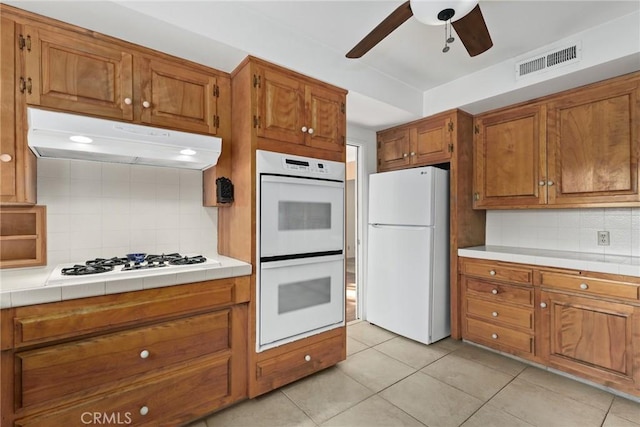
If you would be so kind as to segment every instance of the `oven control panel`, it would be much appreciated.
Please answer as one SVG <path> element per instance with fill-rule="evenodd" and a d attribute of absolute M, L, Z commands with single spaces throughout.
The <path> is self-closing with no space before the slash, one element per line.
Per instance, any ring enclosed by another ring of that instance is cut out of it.
<path fill-rule="evenodd" d="M 329 173 L 329 165 L 321 161 L 315 160 L 302 160 L 287 158 L 282 158 L 283 167 L 287 170 L 292 170 L 300 172 L 305 172 L 327 174 Z"/>

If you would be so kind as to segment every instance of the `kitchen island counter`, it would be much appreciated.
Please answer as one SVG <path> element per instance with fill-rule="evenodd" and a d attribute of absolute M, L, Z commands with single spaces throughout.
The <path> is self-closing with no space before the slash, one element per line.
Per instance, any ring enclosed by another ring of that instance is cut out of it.
<path fill-rule="evenodd" d="M 201 265 L 182 266 L 178 269 L 172 269 L 166 272 L 162 269 L 142 270 L 123 278 L 112 278 L 99 275 L 78 276 L 72 280 L 63 284 L 55 284 L 47 283 L 52 271 L 52 267 L 30 268 L 25 268 L 13 270 L 0 270 L 0 309 L 53 302 L 162 287 L 249 275 L 252 273 L 252 265 L 232 258 L 219 255 L 208 256 L 208 260 L 217 261 Z"/>
<path fill-rule="evenodd" d="M 515 247 L 486 245 L 458 249 L 458 255 L 464 257 L 491 260 L 510 262 L 550 267 L 563 268 L 612 274 L 617 274 L 636 277 L 640 277 L 640 257 L 608 254 L 591 253 Z"/>

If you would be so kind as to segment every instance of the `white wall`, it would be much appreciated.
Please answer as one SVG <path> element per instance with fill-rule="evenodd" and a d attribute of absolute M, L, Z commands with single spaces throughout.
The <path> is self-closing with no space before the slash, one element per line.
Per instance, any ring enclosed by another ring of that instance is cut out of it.
<path fill-rule="evenodd" d="M 163 253 L 177 252 L 211 255 L 217 254 L 217 208 L 202 208 L 202 172 L 198 171 L 135 165 L 114 164 L 72 160 L 38 159 L 38 203 L 47 206 L 47 254 L 49 268 L 61 263 L 78 262 L 97 257 L 123 256 L 130 252 Z"/>
<path fill-rule="evenodd" d="M 470 113 L 475 114 L 594 82 L 631 72 L 640 69 L 640 12 L 636 12 L 611 21 L 559 41 L 552 45 L 545 46 L 512 59 L 495 65 L 424 92 L 423 103 L 423 115 L 428 116 L 453 108 L 460 108 Z M 519 61 L 547 51 L 577 41 L 582 42 L 582 61 L 537 74 L 532 74 L 520 80 L 515 80 L 515 64 Z"/>
<path fill-rule="evenodd" d="M 349 258 L 355 257 L 356 253 L 356 219 L 353 213 L 356 212 L 356 181 L 353 179 L 346 181 L 345 189 L 346 191 L 346 210 L 348 214 L 346 217 L 346 256 Z"/>
<path fill-rule="evenodd" d="M 640 208 L 590 208 L 592 209 L 504 210 L 487 210 L 486 235 L 486 244 L 533 248 L 586 252 L 640 257 Z M 610 231 L 610 246 L 597 246 L 597 231 Z"/>

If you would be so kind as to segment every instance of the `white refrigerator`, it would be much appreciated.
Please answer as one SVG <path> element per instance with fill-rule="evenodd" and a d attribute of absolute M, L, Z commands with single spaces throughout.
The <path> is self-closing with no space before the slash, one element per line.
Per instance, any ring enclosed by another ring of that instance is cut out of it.
<path fill-rule="evenodd" d="M 431 167 L 416 168 L 373 174 L 369 178 L 369 201 L 368 246 L 366 294 L 366 318 L 369 322 L 400 335 L 425 344 L 430 344 L 450 335 L 449 250 L 449 171 Z"/>

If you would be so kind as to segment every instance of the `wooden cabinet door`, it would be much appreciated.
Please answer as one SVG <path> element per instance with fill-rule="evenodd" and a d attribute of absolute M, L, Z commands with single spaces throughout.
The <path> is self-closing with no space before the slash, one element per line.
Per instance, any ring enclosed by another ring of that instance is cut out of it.
<path fill-rule="evenodd" d="M 540 309 L 542 356 L 549 365 L 577 375 L 620 385 L 628 389 L 634 387 L 632 382 L 640 380 L 640 373 L 638 369 L 640 358 L 640 350 L 635 343 L 640 342 L 640 308 L 634 306 L 542 290 L 541 295 L 541 306 L 547 305 Z"/>
<path fill-rule="evenodd" d="M 257 113 L 253 120 L 256 125 L 256 134 L 261 137 L 289 143 L 304 144 L 306 135 L 306 131 L 301 130 L 305 124 L 304 93 L 304 85 L 298 78 L 268 68 L 256 67 L 257 73 L 254 77 L 254 85 L 257 90 Z"/>
<path fill-rule="evenodd" d="M 406 167 L 410 165 L 410 130 L 406 128 L 401 129 L 392 129 L 387 131 L 379 132 L 377 137 L 378 172 Z"/>
<path fill-rule="evenodd" d="M 417 166 L 441 163 L 450 161 L 453 145 L 452 137 L 453 133 L 453 122 L 450 116 L 437 116 L 422 122 L 412 130 L 411 140 L 411 163 Z"/>
<path fill-rule="evenodd" d="M 306 137 L 306 145 L 317 148 L 340 152 L 345 149 L 345 134 L 346 130 L 345 109 L 345 95 L 320 86 L 307 85 L 305 92 L 306 125 L 308 129 Z"/>
<path fill-rule="evenodd" d="M 568 95 L 550 103 L 548 109 L 548 135 L 549 141 L 548 162 L 549 178 L 555 184 L 549 188 L 549 204 L 631 203 L 640 201 L 638 168 L 640 148 L 640 112 L 640 94 L 639 85 L 637 81 L 615 83 L 581 91 Z"/>
<path fill-rule="evenodd" d="M 16 146 L 16 128 L 15 117 L 16 85 L 20 76 L 16 69 L 15 58 L 17 47 L 15 36 L 15 23 L 3 17 L 1 21 L 0 32 L 0 100 L 1 104 L 0 117 L 0 123 L 2 131 L 0 135 L 0 178 L 0 196 L 2 201 L 17 201 L 18 193 L 17 185 Z"/>
<path fill-rule="evenodd" d="M 124 102 L 126 98 L 132 99 L 132 55 L 124 51 L 120 48 L 82 34 L 50 29 L 26 26 L 26 33 L 31 41 L 31 49 L 25 54 L 26 66 L 26 76 L 32 86 L 27 95 L 27 104 L 38 105 L 55 109 L 118 119 L 133 120 L 133 106 Z"/>
<path fill-rule="evenodd" d="M 135 87 L 141 90 L 140 98 L 136 98 L 135 110 L 140 112 L 140 122 L 192 132 L 216 134 L 219 122 L 217 115 L 217 96 L 218 92 L 216 77 L 198 70 L 186 67 L 178 63 L 165 61 L 149 58 L 136 58 L 136 64 Z"/>
<path fill-rule="evenodd" d="M 24 108 L 24 95 L 21 91 L 26 92 L 26 82 L 21 68 L 23 51 L 18 48 L 18 41 L 17 32 L 19 27 L 10 19 L 2 17 L 0 28 L 0 101 L 1 105 L 0 122 L 0 202 L 4 203 L 27 204 L 36 204 L 36 182 L 35 157 L 27 146 L 26 139 L 26 131 L 22 132 L 17 130 L 23 129 L 26 118 Z"/>
<path fill-rule="evenodd" d="M 475 121 L 475 157 L 474 208 L 512 207 L 533 206 L 546 203 L 546 140 L 544 108 L 539 106 L 527 106 L 478 117 Z"/>

